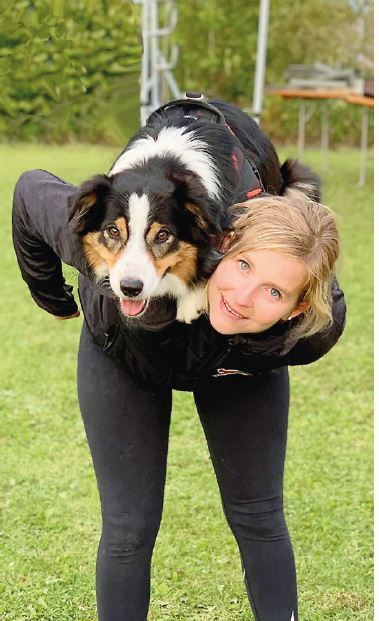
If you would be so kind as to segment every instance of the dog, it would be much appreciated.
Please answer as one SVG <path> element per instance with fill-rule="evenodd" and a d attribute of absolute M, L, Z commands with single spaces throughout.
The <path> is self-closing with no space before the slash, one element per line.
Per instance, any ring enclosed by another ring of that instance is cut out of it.
<path fill-rule="evenodd" d="M 273 144 L 252 119 L 236 106 L 217 100 L 207 102 L 199 97 L 189 96 L 185 99 L 170 102 L 153 113 L 115 161 L 107 175 L 100 174 L 84 182 L 70 202 L 70 219 L 72 229 L 80 238 L 88 270 L 98 284 L 106 287 L 118 299 L 122 315 L 128 319 L 139 319 L 145 313 L 152 298 L 169 296 L 177 300 L 177 320 L 189 323 L 204 310 L 204 290 L 207 279 L 222 255 L 225 239 L 232 227 L 228 207 L 234 203 L 244 201 L 263 192 L 284 195 L 289 187 L 303 191 L 317 201 L 319 197 L 319 180 L 315 174 L 297 161 L 288 160 L 281 166 Z"/>

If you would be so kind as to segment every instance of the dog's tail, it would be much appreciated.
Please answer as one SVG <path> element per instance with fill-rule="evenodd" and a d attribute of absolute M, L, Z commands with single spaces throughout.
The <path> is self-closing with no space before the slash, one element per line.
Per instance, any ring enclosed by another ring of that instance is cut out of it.
<path fill-rule="evenodd" d="M 321 196 L 321 184 L 320 179 L 316 173 L 306 166 L 300 163 L 298 160 L 289 159 L 285 161 L 280 170 L 282 179 L 281 195 L 288 195 L 294 190 L 302 192 L 311 199 L 319 203 Z"/>

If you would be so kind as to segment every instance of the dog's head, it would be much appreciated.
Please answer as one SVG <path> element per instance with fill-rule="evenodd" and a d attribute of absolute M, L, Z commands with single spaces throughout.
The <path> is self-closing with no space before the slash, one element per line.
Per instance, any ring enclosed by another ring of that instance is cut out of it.
<path fill-rule="evenodd" d="M 121 309 L 125 315 L 133 317 L 139 316 L 146 310 L 149 298 L 166 294 L 180 297 L 198 279 L 199 265 L 210 251 L 212 243 L 220 235 L 224 225 L 221 212 L 216 202 L 210 198 L 205 188 L 196 176 L 167 161 L 164 167 L 161 162 L 151 162 L 147 169 L 126 170 L 112 176 L 98 175 L 82 184 L 76 194 L 70 198 L 71 213 L 70 218 L 72 230 L 81 237 L 85 258 L 89 269 L 98 282 L 108 285 L 120 300 Z"/>

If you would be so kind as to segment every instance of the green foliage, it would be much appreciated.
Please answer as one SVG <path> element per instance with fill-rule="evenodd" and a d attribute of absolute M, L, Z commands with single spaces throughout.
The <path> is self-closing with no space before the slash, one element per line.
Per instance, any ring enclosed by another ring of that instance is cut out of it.
<path fill-rule="evenodd" d="M 251 102 L 252 80 L 256 58 L 259 11 L 259 2 L 248 3 L 244 0 L 233 0 L 228 2 L 193 0 L 178 0 L 179 12 L 179 22 L 174 36 L 181 50 L 177 72 L 178 79 L 188 88 L 203 88 L 208 92 L 247 105 Z M 267 55 L 267 83 L 272 85 L 282 81 L 289 64 L 323 62 L 339 67 L 343 66 L 356 67 L 359 49 L 356 33 L 357 18 L 347 0 L 336 0 L 332 3 L 327 0 L 313 0 L 306 2 L 298 0 L 271 0 Z"/>
<path fill-rule="evenodd" d="M 184 90 L 199 90 L 209 95 L 219 96 L 249 109 L 252 104 L 259 12 L 259 2 L 248 2 L 241 0 L 222 2 L 215 0 L 178 0 L 180 19 L 174 36 L 181 49 L 176 75 L 180 86 Z M 347 0 L 312 0 L 305 2 L 298 0 L 271 0 L 266 73 L 266 86 L 273 86 L 285 83 L 285 72 L 289 64 L 323 62 L 335 67 L 358 68 L 359 53 L 363 51 L 372 58 L 372 26 L 367 12 L 366 40 L 364 44 L 357 35 L 358 17 Z M 275 141 L 291 141 L 297 138 L 297 125 L 298 103 L 267 95 L 265 100 L 263 122 L 264 128 Z M 361 109 L 341 102 L 329 102 L 332 145 L 349 142 L 358 144 L 360 137 Z M 307 125 L 307 139 L 311 141 L 320 140 L 320 105 L 316 105 L 314 114 Z"/>
<path fill-rule="evenodd" d="M 18 0 L 10 4 L 5 0 L 0 0 L 0 135 L 10 138 L 30 138 L 60 141 L 73 137 L 92 140 L 111 139 L 120 134 L 125 139 L 138 125 L 139 88 L 138 83 L 141 49 L 137 26 L 130 0 L 123 0 L 113 3 L 79 0 Z"/>
<path fill-rule="evenodd" d="M 179 22 L 173 37 L 181 49 L 176 74 L 182 90 L 201 90 L 209 95 L 222 97 L 230 101 L 240 102 L 249 95 L 246 85 L 251 82 L 251 77 L 255 53 L 259 6 L 259 2 L 247 2 L 243 0 L 234 0 L 227 2 L 193 0 L 189 1 L 178 0 Z"/>
<path fill-rule="evenodd" d="M 63 141 L 72 139 L 124 143 L 138 125 L 139 109 L 139 68 L 141 49 L 138 33 L 140 27 L 137 7 L 133 12 L 131 0 L 13 0 L 0 0 L 0 138 Z M 210 96 L 217 96 L 251 109 L 260 2 L 240 0 L 177 0 L 179 21 L 172 38 L 180 47 L 179 63 L 174 71 L 181 90 L 200 90 Z M 355 8 L 346 0 L 287 0 L 271 0 L 267 60 L 266 84 L 272 86 L 284 83 L 288 64 L 324 62 L 333 66 L 358 68 L 362 54 L 372 59 L 372 0 L 362 0 Z M 263 127 L 275 141 L 293 141 L 297 135 L 297 103 L 267 95 L 264 108 Z M 360 137 L 361 111 L 359 107 L 337 102 L 329 102 L 332 145 L 348 142 L 358 144 Z M 307 142 L 319 141 L 320 132 L 320 105 L 315 105 L 315 112 L 307 126 Z M 360 15 L 365 22 L 365 39 L 359 33 Z"/>

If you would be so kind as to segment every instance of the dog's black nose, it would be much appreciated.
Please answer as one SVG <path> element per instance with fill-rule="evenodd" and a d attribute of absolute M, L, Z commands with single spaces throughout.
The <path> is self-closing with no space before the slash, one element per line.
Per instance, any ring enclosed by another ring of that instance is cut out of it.
<path fill-rule="evenodd" d="M 129 297 L 136 297 L 141 293 L 143 289 L 143 285 L 142 281 L 133 279 L 129 279 L 125 278 L 120 281 L 120 288 L 123 294 Z"/>

